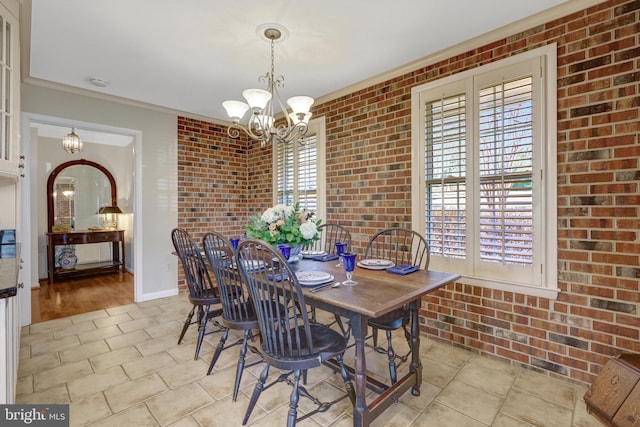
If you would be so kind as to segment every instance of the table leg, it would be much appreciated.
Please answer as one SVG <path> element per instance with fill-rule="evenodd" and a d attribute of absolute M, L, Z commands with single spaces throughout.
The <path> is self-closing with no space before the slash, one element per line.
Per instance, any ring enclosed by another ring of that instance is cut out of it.
<path fill-rule="evenodd" d="M 420 349 L 420 340 L 418 314 L 418 301 L 412 301 L 410 304 L 411 334 L 411 355 L 410 372 L 415 373 L 415 383 L 412 389 L 412 395 L 416 396 L 420 396 L 420 388 L 422 380 L 422 365 L 419 357 Z"/>
<path fill-rule="evenodd" d="M 355 342 L 355 386 L 356 402 L 353 412 L 354 426 L 363 426 L 368 424 L 366 419 L 367 417 L 366 390 L 366 372 L 365 349 L 365 340 L 367 329 L 367 319 L 360 315 L 356 314 L 351 318 L 352 332 Z"/>

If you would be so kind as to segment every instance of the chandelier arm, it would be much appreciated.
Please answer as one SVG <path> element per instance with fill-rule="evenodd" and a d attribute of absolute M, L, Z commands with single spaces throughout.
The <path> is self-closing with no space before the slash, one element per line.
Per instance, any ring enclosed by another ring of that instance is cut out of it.
<path fill-rule="evenodd" d="M 235 139 L 239 137 L 241 130 L 245 134 L 251 139 L 256 141 L 260 141 L 264 138 L 262 135 L 252 132 L 250 127 L 245 127 L 234 123 L 227 127 L 227 132 L 228 136 Z"/>
<path fill-rule="evenodd" d="M 295 140 L 304 146 L 304 141 L 300 138 L 307 133 L 308 129 L 308 125 L 305 123 L 301 123 L 294 126 L 285 126 L 283 123 L 276 127 L 276 131 L 275 134 L 278 141 L 286 143 Z"/>

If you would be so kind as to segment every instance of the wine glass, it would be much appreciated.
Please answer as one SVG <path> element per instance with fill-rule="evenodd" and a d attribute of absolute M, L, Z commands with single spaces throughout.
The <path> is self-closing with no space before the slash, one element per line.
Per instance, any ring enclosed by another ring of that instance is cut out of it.
<path fill-rule="evenodd" d="M 346 243 L 342 242 L 336 242 L 335 244 L 336 252 L 339 258 L 339 263 L 338 261 L 337 267 L 343 267 L 343 263 L 342 256 L 344 253 L 346 249 Z"/>
<path fill-rule="evenodd" d="M 237 249 L 239 242 L 240 239 L 236 238 L 231 238 L 230 241 L 231 245 L 233 246 L 234 250 L 238 250 Z"/>
<path fill-rule="evenodd" d="M 352 280 L 353 271 L 354 271 L 356 263 L 356 259 L 357 253 L 343 253 L 342 257 L 346 274 L 347 280 L 343 282 L 343 286 L 344 285 L 348 286 L 357 285 L 358 282 Z"/>

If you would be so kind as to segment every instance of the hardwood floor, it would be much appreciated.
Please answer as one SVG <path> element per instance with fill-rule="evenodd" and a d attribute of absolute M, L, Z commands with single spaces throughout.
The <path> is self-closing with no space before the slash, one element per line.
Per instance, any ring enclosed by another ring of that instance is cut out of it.
<path fill-rule="evenodd" d="M 32 324 L 45 321 L 112 307 L 134 303 L 134 277 L 131 273 L 116 273 L 92 276 L 56 282 L 50 285 L 47 280 L 40 281 L 40 288 L 34 288 L 31 292 Z"/>

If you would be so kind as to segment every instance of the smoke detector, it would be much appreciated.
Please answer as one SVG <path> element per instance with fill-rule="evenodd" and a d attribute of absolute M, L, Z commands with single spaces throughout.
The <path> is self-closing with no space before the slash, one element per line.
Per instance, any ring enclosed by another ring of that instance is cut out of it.
<path fill-rule="evenodd" d="M 90 79 L 89 77 L 89 82 L 93 85 L 97 87 L 106 87 L 109 83 L 109 82 L 101 78 L 95 77 L 91 77 Z"/>

